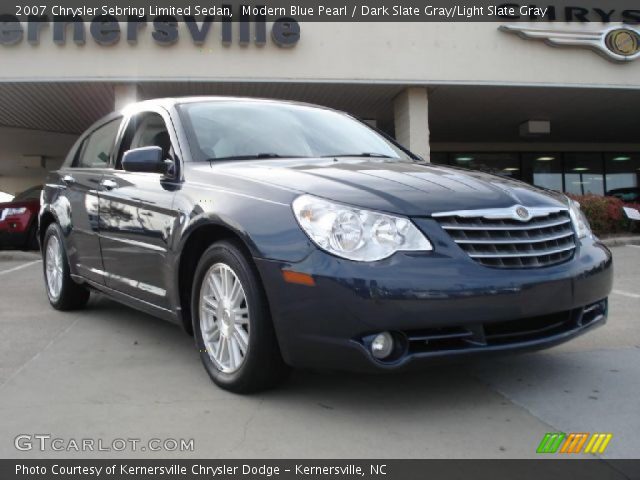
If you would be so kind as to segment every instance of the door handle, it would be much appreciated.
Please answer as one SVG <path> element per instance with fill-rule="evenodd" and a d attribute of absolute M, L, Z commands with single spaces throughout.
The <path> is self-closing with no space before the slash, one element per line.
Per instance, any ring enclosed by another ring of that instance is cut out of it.
<path fill-rule="evenodd" d="M 119 184 L 115 181 L 110 179 L 106 179 L 101 182 L 101 186 L 106 190 L 112 190 L 118 188 Z"/>
<path fill-rule="evenodd" d="M 76 181 L 74 177 L 70 175 L 65 175 L 62 177 L 62 181 L 67 185 L 72 185 L 76 183 Z"/>

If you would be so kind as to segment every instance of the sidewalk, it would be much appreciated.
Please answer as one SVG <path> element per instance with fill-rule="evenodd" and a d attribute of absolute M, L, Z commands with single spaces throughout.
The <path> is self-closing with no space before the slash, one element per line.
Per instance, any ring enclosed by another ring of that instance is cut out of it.
<path fill-rule="evenodd" d="M 640 245 L 640 235 L 628 235 L 624 236 L 613 236 L 605 238 L 601 238 L 602 243 L 609 247 L 612 247 L 628 245 Z"/>

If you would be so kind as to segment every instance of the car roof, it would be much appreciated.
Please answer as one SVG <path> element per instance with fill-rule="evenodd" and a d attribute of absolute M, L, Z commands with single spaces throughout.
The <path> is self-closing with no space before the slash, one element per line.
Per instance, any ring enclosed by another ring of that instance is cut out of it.
<path fill-rule="evenodd" d="M 143 108 L 146 106 L 160 106 L 168 109 L 177 105 L 184 104 L 199 103 L 222 102 L 237 102 L 261 104 L 279 104 L 301 106 L 337 111 L 328 107 L 308 103 L 289 100 L 270 99 L 266 98 L 227 96 L 186 96 L 182 97 L 168 97 L 146 100 L 133 104 L 134 108 Z"/>

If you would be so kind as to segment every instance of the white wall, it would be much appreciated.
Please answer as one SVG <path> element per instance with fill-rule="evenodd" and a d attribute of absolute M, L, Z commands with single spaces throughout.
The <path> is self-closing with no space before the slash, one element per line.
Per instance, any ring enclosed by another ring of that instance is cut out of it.
<path fill-rule="evenodd" d="M 616 64 L 585 48 L 552 48 L 540 41 L 524 40 L 513 34 L 498 31 L 499 23 L 322 23 L 302 22 L 301 39 L 294 48 L 279 48 L 269 40 L 266 46 L 239 46 L 237 42 L 225 47 L 220 40 L 220 23 L 215 23 L 205 45 L 197 46 L 192 43 L 186 26 L 181 23 L 180 40 L 172 46 L 160 46 L 153 41 L 151 24 L 141 31 L 138 45 L 129 45 L 124 38 L 115 46 L 98 46 L 88 33 L 85 46 L 76 46 L 69 37 L 66 46 L 54 45 L 50 27 L 43 30 L 40 44 L 34 47 L 25 41 L 17 45 L 0 47 L 2 58 L 1 80 L 166 80 L 290 80 L 435 84 L 450 83 L 520 85 L 589 85 L 640 88 L 640 61 Z"/>
<path fill-rule="evenodd" d="M 46 176 L 47 171 L 58 168 L 77 137 L 72 135 L 12 128 L 0 127 L 0 191 L 14 194 L 32 186 L 42 183 Z M 42 168 L 40 156 L 45 156 L 45 167 Z"/>

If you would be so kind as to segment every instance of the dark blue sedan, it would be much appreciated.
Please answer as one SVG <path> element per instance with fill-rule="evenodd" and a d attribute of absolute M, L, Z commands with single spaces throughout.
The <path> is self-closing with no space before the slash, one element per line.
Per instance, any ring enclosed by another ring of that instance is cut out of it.
<path fill-rule="evenodd" d="M 430 165 L 374 129 L 342 112 L 303 104 L 233 98 L 190 98 L 145 101 L 102 119 L 81 136 L 59 171 L 51 173 L 44 188 L 39 227 L 47 295 L 54 308 L 65 310 L 83 307 L 94 290 L 141 310 L 176 323 L 192 334 L 207 372 L 218 386 L 237 392 L 248 392 L 274 386 L 292 366 L 364 371 L 396 371 L 425 365 L 438 359 L 543 348 L 569 340 L 605 322 L 612 283 L 612 256 L 593 234 L 577 203 L 560 194 L 490 174 Z"/>

